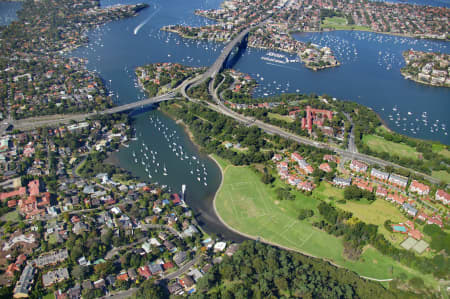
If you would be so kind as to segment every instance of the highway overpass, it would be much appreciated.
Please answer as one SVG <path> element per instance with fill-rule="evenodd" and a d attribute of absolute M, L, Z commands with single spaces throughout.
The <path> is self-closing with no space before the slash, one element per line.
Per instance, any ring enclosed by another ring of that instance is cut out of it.
<path fill-rule="evenodd" d="M 199 84 L 203 82 L 208 78 L 214 78 L 223 68 L 225 63 L 233 49 L 243 41 L 247 36 L 251 29 L 262 25 L 264 22 L 258 25 L 248 28 L 239 33 L 233 40 L 226 45 L 219 56 L 206 72 L 196 77 L 184 82 L 173 92 L 127 104 L 122 105 L 94 113 L 45 116 L 27 119 L 11 121 L 0 124 L 0 134 L 3 134 L 7 127 L 12 125 L 15 129 L 28 130 L 39 127 L 69 123 L 71 121 L 80 121 L 98 115 L 117 113 L 122 112 L 173 99 L 179 91 L 183 97 L 199 104 L 200 101 L 189 97 L 186 91 L 191 87 Z M 269 124 L 243 116 L 224 106 L 217 95 L 217 87 L 214 91 L 212 81 L 209 86 L 209 91 L 217 104 L 207 103 L 210 108 L 216 111 L 232 118 L 245 125 L 255 125 L 270 134 L 276 134 L 299 143 L 309 145 L 318 148 L 328 149 L 333 151 L 347 159 L 357 159 L 370 164 L 377 164 L 383 166 L 390 166 L 407 170 L 423 177 L 433 183 L 439 183 L 438 180 L 427 175 L 385 160 L 359 153 L 354 150 L 344 150 L 325 143 L 320 143 L 304 137 L 299 136 Z"/>
<path fill-rule="evenodd" d="M 239 45 L 247 36 L 250 31 L 253 27 L 249 27 L 241 32 L 223 48 L 222 52 L 212 65 L 201 75 L 185 82 L 173 92 L 151 98 L 147 98 L 142 100 L 127 104 L 125 104 L 101 111 L 97 112 L 82 114 L 71 114 L 46 116 L 17 120 L 8 121 L 0 124 L 0 134 L 4 134 L 9 126 L 21 130 L 28 130 L 40 127 L 47 126 L 70 123 L 72 121 L 81 121 L 99 114 L 109 114 L 122 112 L 169 100 L 175 97 L 177 91 L 182 91 L 183 95 L 185 90 L 187 90 L 193 84 L 197 85 L 209 78 L 214 78 L 223 68 L 226 61 L 235 47 Z"/>

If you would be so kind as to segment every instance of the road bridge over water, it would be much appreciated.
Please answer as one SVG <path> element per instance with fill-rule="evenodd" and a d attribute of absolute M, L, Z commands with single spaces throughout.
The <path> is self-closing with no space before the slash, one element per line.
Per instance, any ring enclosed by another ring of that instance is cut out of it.
<path fill-rule="evenodd" d="M 178 91 L 182 91 L 186 90 L 194 84 L 196 85 L 201 83 L 210 78 L 214 78 L 223 68 L 228 58 L 235 47 L 240 45 L 248 35 L 249 31 L 256 26 L 245 29 L 241 32 L 231 41 L 224 47 L 220 55 L 208 69 L 201 75 L 185 82 L 174 91 L 166 94 L 114 107 L 102 111 L 82 114 L 74 114 L 60 115 L 44 116 L 18 120 L 11 120 L 0 124 L 0 134 L 4 134 L 9 127 L 21 130 L 28 130 L 45 126 L 51 126 L 61 124 L 66 124 L 72 121 L 79 121 L 99 115 L 110 114 L 122 112 L 173 99 L 176 95 Z"/>
<path fill-rule="evenodd" d="M 122 112 L 173 99 L 179 93 L 184 97 L 193 102 L 200 102 L 196 99 L 190 98 L 186 91 L 191 87 L 200 84 L 209 78 L 213 79 L 224 67 L 227 60 L 235 47 L 240 45 L 248 35 L 252 29 L 261 26 L 264 22 L 248 28 L 239 33 L 235 38 L 226 45 L 219 56 L 211 66 L 202 74 L 184 82 L 176 89 L 172 92 L 162 95 L 114 107 L 98 112 L 83 114 L 61 115 L 45 116 L 20 120 L 14 120 L 0 124 L 0 136 L 4 133 L 8 127 L 12 126 L 17 129 L 24 130 L 28 130 L 45 126 L 51 126 L 61 124 L 66 124 L 72 121 L 81 121 L 95 116 Z M 383 166 L 390 166 L 407 170 L 423 177 L 433 183 L 440 183 L 437 179 L 427 175 L 378 158 L 356 152 L 355 150 L 344 150 L 334 146 L 324 143 L 320 143 L 304 137 L 302 137 L 266 123 L 243 116 L 225 106 L 220 100 L 217 94 L 217 89 L 213 90 L 211 81 L 208 90 L 217 104 L 206 103 L 211 109 L 228 116 L 245 125 L 254 125 L 270 134 L 276 134 L 299 143 L 309 145 L 318 148 L 325 148 L 335 152 L 344 158 L 349 159 L 358 159 L 370 164 L 377 164 Z"/>

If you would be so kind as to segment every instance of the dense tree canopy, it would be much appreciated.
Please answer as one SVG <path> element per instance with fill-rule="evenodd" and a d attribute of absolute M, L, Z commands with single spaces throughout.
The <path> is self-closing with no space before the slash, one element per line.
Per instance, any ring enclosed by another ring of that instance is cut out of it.
<path fill-rule="evenodd" d="M 222 263 L 216 265 L 197 283 L 198 291 L 191 298 L 291 298 L 295 297 L 300 298 L 394 298 L 402 295 L 385 289 L 378 283 L 365 280 L 353 272 L 333 266 L 326 262 L 299 254 L 283 250 L 253 241 L 247 241 L 242 243 L 239 250 L 231 257 L 225 257 Z"/>

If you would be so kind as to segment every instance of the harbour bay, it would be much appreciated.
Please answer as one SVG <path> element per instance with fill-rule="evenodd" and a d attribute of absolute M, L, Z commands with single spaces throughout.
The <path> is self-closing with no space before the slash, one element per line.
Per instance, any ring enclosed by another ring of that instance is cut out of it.
<path fill-rule="evenodd" d="M 248 48 L 234 67 L 253 76 L 260 85 L 255 92 L 255 96 L 273 95 L 280 92 L 326 93 L 334 97 L 355 101 L 367 105 L 377 111 L 393 130 L 416 137 L 438 140 L 449 144 L 448 136 L 444 135 L 448 122 L 448 117 L 445 113 L 449 107 L 448 99 L 450 94 L 447 89 L 422 86 L 414 82 L 405 80 L 400 74 L 401 52 L 411 46 L 408 41 L 401 43 L 403 37 L 382 36 L 384 38 L 399 39 L 398 44 L 388 42 L 373 44 L 371 40 L 381 36 L 375 33 L 343 32 L 296 34 L 297 39 L 314 42 L 331 48 L 342 62 L 340 67 L 317 72 L 307 69 L 298 62 L 281 64 L 260 60 L 270 51 Z M 176 34 L 159 31 L 162 26 L 170 24 L 188 24 L 194 26 L 204 25 L 212 21 L 194 15 L 194 9 L 218 8 L 221 1 L 200 1 L 186 2 L 175 0 L 153 2 L 135 18 L 121 20 L 104 25 L 88 33 L 90 43 L 73 51 L 70 55 L 89 59 L 88 68 L 97 71 L 104 80 L 117 104 L 129 103 L 146 97 L 137 85 L 134 70 L 137 66 L 158 62 L 174 62 L 192 66 L 207 66 L 213 62 L 224 45 L 212 42 L 182 39 Z M 120 165 L 142 179 L 166 185 L 174 191 L 180 191 L 182 183 L 187 185 L 187 203 L 197 212 L 205 230 L 234 239 L 240 238 L 220 225 L 212 209 L 212 198 L 220 183 L 220 172 L 216 165 L 204 155 L 200 154 L 179 125 L 156 110 L 135 115 L 135 127 L 138 140 L 131 142 L 129 148 L 123 148 L 116 155 Z M 149 114 L 177 133 L 179 137 L 177 144 L 183 147 L 190 156 L 196 156 L 207 168 L 207 186 L 200 184 L 195 176 L 190 175 L 190 165 L 173 157 L 169 149 L 170 142 L 161 137 L 149 120 Z M 439 134 L 430 134 L 423 129 L 414 134 L 394 125 L 399 112 L 403 125 L 408 120 L 407 111 L 419 119 L 425 110 L 432 125 L 439 123 Z M 162 172 L 154 173 L 150 179 L 141 160 L 145 157 L 140 152 L 143 140 L 146 146 L 163 154 L 159 158 L 160 167 L 166 165 L 170 175 L 164 176 Z M 413 44 L 414 48 L 434 47 L 448 52 L 446 43 L 421 40 Z M 358 56 L 353 58 L 335 47 L 340 43 L 343 49 L 349 43 L 348 51 L 356 49 Z M 386 70 L 389 61 L 378 61 L 387 55 L 392 56 L 392 68 Z M 103 1 L 102 5 L 115 5 L 118 1 Z M 396 117 L 390 124 L 389 113 L 393 114 L 394 107 Z M 133 151 L 138 155 L 138 163 L 134 162 Z M 140 1 L 126 1 L 126 3 L 136 3 Z M 373 65 L 379 69 L 372 71 Z M 289 59 L 296 59 L 292 54 Z"/>

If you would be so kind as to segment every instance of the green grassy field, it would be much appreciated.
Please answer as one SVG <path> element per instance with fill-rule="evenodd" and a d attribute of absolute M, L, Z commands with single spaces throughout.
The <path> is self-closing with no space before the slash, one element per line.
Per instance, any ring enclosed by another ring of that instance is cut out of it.
<path fill-rule="evenodd" d="M 406 157 L 414 159 L 419 159 L 419 153 L 415 148 L 402 143 L 397 143 L 390 141 L 386 140 L 382 137 L 377 135 L 364 135 L 362 141 L 366 145 L 372 150 L 379 152 L 385 152 L 402 157 Z M 444 145 L 440 144 L 433 144 L 432 147 L 433 152 L 437 153 L 445 157 L 450 157 L 450 151 L 447 150 Z M 432 176 L 438 179 L 447 183 L 450 183 L 450 174 L 445 171 L 433 171 Z M 386 130 L 382 126 L 378 128 L 381 131 Z"/>
<path fill-rule="evenodd" d="M 411 147 L 407 145 L 393 142 L 386 140 L 382 137 L 375 135 L 364 135 L 362 141 L 366 145 L 373 150 L 379 152 L 387 152 L 393 155 L 397 155 L 401 157 L 406 157 L 416 159 L 418 159 L 419 155 L 415 148 Z"/>
<path fill-rule="evenodd" d="M 290 123 L 294 121 L 291 117 L 287 116 L 274 113 L 269 112 L 268 115 L 269 118 L 274 119 L 280 120 Z"/>
<path fill-rule="evenodd" d="M 365 31 L 370 30 L 370 28 L 366 26 L 350 25 L 347 24 L 347 22 L 346 18 L 342 17 L 333 17 L 331 18 L 325 18 L 322 23 L 321 26 L 322 28 L 326 28 L 338 30 L 360 30 Z"/>
<path fill-rule="evenodd" d="M 395 223 L 400 223 L 404 222 L 408 220 L 393 204 L 386 201 L 382 199 L 377 199 L 372 203 L 353 201 L 348 201 L 344 204 L 337 204 L 338 207 L 342 209 L 353 213 L 359 219 L 366 223 L 378 225 L 379 227 L 379 231 L 389 240 L 394 244 L 397 245 L 404 239 L 404 235 L 397 233 L 393 233 L 385 229 L 383 224 L 386 220 L 390 220 Z"/>
<path fill-rule="evenodd" d="M 48 293 L 42 298 L 45 299 L 54 299 L 55 297 L 53 293 Z"/>
<path fill-rule="evenodd" d="M 382 199 L 376 199 L 372 204 L 367 203 L 363 203 L 356 201 L 348 201 L 344 204 L 337 204 L 338 207 L 344 210 L 349 211 L 356 215 L 361 220 L 368 223 L 379 225 L 383 225 L 386 220 L 390 220 L 394 222 L 404 222 L 408 220 L 393 204 L 386 201 Z"/>
<path fill-rule="evenodd" d="M 5 214 L 2 216 L 2 220 L 7 221 L 18 222 L 19 220 L 19 214 L 17 210 L 16 210 L 9 212 Z"/>
<path fill-rule="evenodd" d="M 245 234 L 308 254 L 326 259 L 357 272 L 361 275 L 379 279 L 386 279 L 398 276 L 402 272 L 409 277 L 420 276 L 429 284 L 435 286 L 436 281 L 429 275 L 423 275 L 417 271 L 407 268 L 388 257 L 371 248 L 366 248 L 359 261 L 349 261 L 343 257 L 343 245 L 341 240 L 313 227 L 308 221 L 301 221 L 297 219 L 299 208 L 306 208 L 315 210 L 316 218 L 318 213 L 315 206 L 320 202 L 312 197 L 305 196 L 299 192 L 295 201 L 277 201 L 274 188 L 261 182 L 260 175 L 249 167 L 236 167 L 219 158 L 215 157 L 224 172 L 223 184 L 216 197 L 216 208 L 221 218 L 231 227 Z"/>
<path fill-rule="evenodd" d="M 344 190 L 342 189 L 336 188 L 330 184 L 326 182 L 322 182 L 320 186 L 313 191 L 313 197 L 317 199 L 327 199 L 331 198 L 334 200 L 343 200 L 344 198 Z"/>
<path fill-rule="evenodd" d="M 432 176 L 442 181 L 443 181 L 448 184 L 449 182 L 450 184 L 450 174 L 446 171 L 443 170 L 439 171 L 432 171 Z"/>
<path fill-rule="evenodd" d="M 432 150 L 437 153 L 445 157 L 446 158 L 450 158 L 450 151 L 446 149 L 444 145 L 442 144 L 433 144 L 432 146 Z"/>

